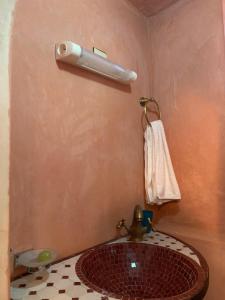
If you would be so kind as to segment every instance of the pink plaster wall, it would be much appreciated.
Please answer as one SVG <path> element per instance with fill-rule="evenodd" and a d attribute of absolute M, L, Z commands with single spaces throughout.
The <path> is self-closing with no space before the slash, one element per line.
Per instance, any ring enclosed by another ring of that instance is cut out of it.
<path fill-rule="evenodd" d="M 140 121 L 141 111 L 137 103 L 138 97 L 149 93 L 149 77 L 147 61 L 147 28 L 145 19 L 128 1 L 72 0 L 33 1 L 25 0 L 18 0 L 15 12 L 11 54 L 11 157 L 10 180 L 11 212 L 11 247 L 17 251 L 29 248 L 49 247 L 55 249 L 62 257 L 115 237 L 115 225 L 121 217 L 129 218 L 136 203 L 143 203 L 143 133 Z M 56 64 L 54 56 L 54 43 L 66 39 L 74 41 L 89 49 L 95 46 L 107 52 L 110 59 L 127 67 L 136 70 L 138 74 L 138 80 L 129 87 L 73 67 Z"/>
<path fill-rule="evenodd" d="M 224 111 L 225 95 L 225 51 L 221 0 L 183 0 L 150 19 L 146 28 L 146 20 L 126 1 L 77 0 L 59 1 L 37 1 L 19 0 L 16 7 L 11 52 L 11 156 L 10 183 L 11 215 L 11 247 L 18 251 L 33 247 L 51 247 L 57 250 L 62 257 L 111 238 L 115 235 L 114 225 L 122 216 L 129 218 L 135 202 L 143 203 L 143 131 L 140 123 L 141 111 L 136 102 L 140 95 L 154 95 L 159 101 L 175 171 L 181 188 L 182 200 L 179 204 L 167 204 L 156 210 L 158 226 L 189 241 L 205 255 L 210 265 L 210 288 L 206 300 L 225 298 L 223 284 L 225 278 L 224 265 L 221 261 L 225 254 L 225 185 L 224 181 L 225 165 L 225 115 Z M 56 64 L 54 58 L 54 42 L 70 38 L 90 49 L 94 45 L 108 52 L 109 58 L 137 71 L 139 76 L 137 81 L 129 88 L 75 68 Z M 149 41 L 146 46 L 147 28 Z M 150 63 L 148 69 L 147 56 Z M 151 90 L 149 94 L 149 81 Z"/>
<path fill-rule="evenodd" d="M 151 83 L 151 93 L 160 101 L 160 105 L 176 174 L 179 182 L 182 194 L 182 201 L 178 204 L 174 203 L 168 204 L 156 211 L 161 229 L 172 231 L 192 242 L 206 257 L 210 266 L 210 289 L 206 299 L 225 299 L 224 285 L 225 273 L 223 261 L 225 254 L 225 221 L 224 217 L 225 207 L 225 113 L 225 50 L 222 13 L 222 0 L 184 0 L 177 3 L 158 15 L 149 19 L 149 51 Z"/>

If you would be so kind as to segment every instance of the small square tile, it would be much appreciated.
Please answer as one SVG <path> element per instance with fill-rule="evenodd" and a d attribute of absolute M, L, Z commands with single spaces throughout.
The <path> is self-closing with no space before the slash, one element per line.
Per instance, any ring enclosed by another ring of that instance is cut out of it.
<path fill-rule="evenodd" d="M 53 297 L 55 298 L 51 300 L 71 300 L 71 296 L 70 298 L 67 294 L 59 294 L 55 297 Z"/>
<path fill-rule="evenodd" d="M 47 284 L 49 281 L 50 283 L 53 282 L 54 283 L 60 280 L 61 280 L 61 276 L 57 273 L 49 273 L 49 276 L 47 280 Z"/>
<path fill-rule="evenodd" d="M 101 300 L 101 297 L 102 295 L 96 292 L 92 293 L 90 293 L 80 297 L 79 296 L 79 300 Z M 116 298 L 112 299 L 115 300 L 115 299 Z"/>
<path fill-rule="evenodd" d="M 58 291 L 53 287 L 45 287 L 45 288 L 39 291 L 38 292 L 39 299 L 54 299 L 54 298 L 58 293 Z"/>
<path fill-rule="evenodd" d="M 73 286 L 73 282 L 69 279 L 61 279 L 58 281 L 54 282 L 54 287 L 59 290 L 67 289 L 68 288 Z"/>
<path fill-rule="evenodd" d="M 36 295 L 28 295 L 24 297 L 23 296 L 22 300 L 40 300 L 40 297 Z"/>
<path fill-rule="evenodd" d="M 37 293 L 37 291 L 31 291 L 30 290 L 29 295 L 36 295 Z"/>
<path fill-rule="evenodd" d="M 47 287 L 54 286 L 54 283 L 52 282 L 48 282 L 46 285 Z"/>
<path fill-rule="evenodd" d="M 72 287 L 67 289 L 67 293 L 71 298 L 73 297 L 77 298 L 75 297 L 79 297 L 79 298 L 85 295 L 85 298 L 88 294 L 87 293 L 86 288 L 81 285 L 77 286 L 72 286 Z M 93 295 L 92 293 L 88 295 L 92 295 Z"/>
<path fill-rule="evenodd" d="M 77 276 L 76 272 L 75 271 L 75 266 L 65 267 L 64 265 L 62 266 L 58 269 L 58 274 L 60 274 L 62 276 L 68 276 L 71 280 L 76 281 L 80 280 L 79 279 Z"/>

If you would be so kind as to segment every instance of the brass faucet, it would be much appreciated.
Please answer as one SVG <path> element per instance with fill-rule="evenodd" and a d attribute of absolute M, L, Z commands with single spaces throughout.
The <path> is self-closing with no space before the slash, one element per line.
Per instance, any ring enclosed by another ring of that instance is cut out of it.
<path fill-rule="evenodd" d="M 119 230 L 124 227 L 127 231 L 129 235 L 129 241 L 140 242 L 138 241 L 143 241 L 144 237 L 144 235 L 147 231 L 147 227 L 143 227 L 142 223 L 143 219 L 143 211 L 140 205 L 136 205 L 134 209 L 133 220 L 131 225 L 130 228 L 127 227 L 124 219 L 120 220 L 116 226 L 117 230 Z"/>

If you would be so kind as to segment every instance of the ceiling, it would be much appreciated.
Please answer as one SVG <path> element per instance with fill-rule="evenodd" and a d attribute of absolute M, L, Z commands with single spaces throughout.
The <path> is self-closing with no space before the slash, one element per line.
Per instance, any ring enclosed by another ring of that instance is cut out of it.
<path fill-rule="evenodd" d="M 141 11 L 144 15 L 148 17 L 158 13 L 160 11 L 168 7 L 174 3 L 178 1 L 179 0 L 129 0 L 133 5 Z"/>

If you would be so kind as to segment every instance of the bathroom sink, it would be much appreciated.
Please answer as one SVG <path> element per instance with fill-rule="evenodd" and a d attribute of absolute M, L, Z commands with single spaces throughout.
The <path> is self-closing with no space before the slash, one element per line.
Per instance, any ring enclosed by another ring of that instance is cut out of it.
<path fill-rule="evenodd" d="M 76 265 L 76 272 L 80 279 L 90 288 L 100 293 L 114 298 L 127 300 L 156 299 L 171 299 L 175 300 L 180 299 L 202 299 L 207 279 L 206 273 L 203 268 L 190 258 L 176 251 L 164 247 L 142 243 L 115 243 L 97 247 L 86 252 L 80 257 Z"/>

